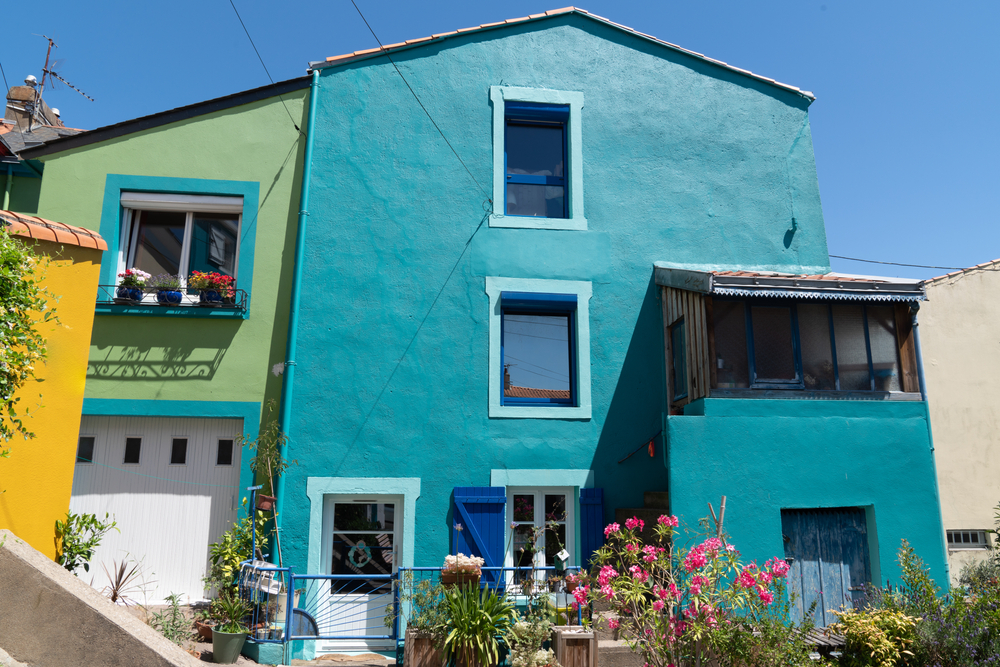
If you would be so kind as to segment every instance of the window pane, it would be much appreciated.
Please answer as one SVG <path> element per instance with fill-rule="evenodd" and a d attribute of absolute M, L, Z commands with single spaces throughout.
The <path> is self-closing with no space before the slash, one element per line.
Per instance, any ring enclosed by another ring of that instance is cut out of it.
<path fill-rule="evenodd" d="M 555 562 L 555 555 L 565 546 L 566 532 L 566 526 L 561 524 L 554 530 L 547 528 L 545 532 L 545 565 L 552 566 Z"/>
<path fill-rule="evenodd" d="M 534 523 L 534 496 L 529 494 L 524 495 L 514 495 L 514 508 L 513 513 L 515 522 L 525 522 Z"/>
<path fill-rule="evenodd" d="M 370 531 L 393 530 L 394 505 L 390 503 L 336 503 L 334 511 L 334 531 Z"/>
<path fill-rule="evenodd" d="M 233 440 L 227 440 L 218 440 L 217 460 L 216 465 L 225 466 L 232 465 L 233 449 Z"/>
<path fill-rule="evenodd" d="M 95 437 L 91 436 L 84 436 L 79 438 L 76 462 L 79 463 L 92 463 L 94 454 Z"/>
<path fill-rule="evenodd" d="M 507 174 L 564 177 L 563 163 L 564 157 L 563 143 L 564 126 L 560 124 L 544 125 L 527 125 L 508 123 L 507 127 L 506 146 Z"/>
<path fill-rule="evenodd" d="M 178 275 L 179 269 L 185 225 L 186 214 L 182 212 L 148 211 L 135 211 L 135 222 L 137 238 L 135 253 L 132 266 L 154 275 L 165 274 Z"/>
<path fill-rule="evenodd" d="M 841 391 L 871 391 L 863 316 L 863 307 L 859 305 L 832 305 L 837 362 Z"/>
<path fill-rule="evenodd" d="M 754 356 L 756 380 L 777 380 L 794 382 L 797 378 L 792 340 L 791 311 L 789 307 L 774 307 L 752 306 L 751 314 L 753 330 Z"/>
<path fill-rule="evenodd" d="M 744 302 L 734 301 L 714 300 L 712 305 L 717 371 L 717 388 L 749 388 L 746 339 L 745 309 Z"/>
<path fill-rule="evenodd" d="M 565 217 L 564 209 L 565 201 L 565 187 L 560 185 L 545 185 L 514 183 L 507 183 L 507 215 L 549 217 L 558 218 Z"/>
<path fill-rule="evenodd" d="M 231 276 L 235 275 L 236 265 L 236 254 L 238 238 L 238 220 L 235 216 L 195 213 L 193 223 L 188 274 L 193 271 L 208 272 L 216 272 Z"/>
<path fill-rule="evenodd" d="M 394 537 L 392 533 L 367 534 L 345 533 L 333 533 L 333 540 L 331 573 L 335 575 L 386 575 L 392 573 L 393 561 Z M 371 580 L 347 579 L 331 582 L 331 593 L 349 594 L 378 593 L 388 593 L 391 589 L 391 582 L 387 580 Z"/>
<path fill-rule="evenodd" d="M 520 525 L 515 528 L 513 539 L 513 562 L 515 567 L 527 567 L 532 565 L 533 547 L 533 525 Z"/>
<path fill-rule="evenodd" d="M 137 464 L 140 462 L 141 444 L 141 438 L 126 438 L 124 460 L 122 461 L 126 464 Z"/>
<path fill-rule="evenodd" d="M 830 335 L 829 308 L 827 304 L 809 304 L 805 303 L 797 306 L 804 384 L 806 389 L 817 390 L 836 390 Z"/>
<path fill-rule="evenodd" d="M 570 317 L 566 315 L 540 315 L 528 313 L 504 312 L 502 326 L 502 341 L 504 362 L 504 397 L 546 399 L 558 402 L 569 402 L 571 398 L 570 371 Z"/>
<path fill-rule="evenodd" d="M 671 345 L 673 389 L 675 399 L 685 397 L 688 392 L 687 372 L 686 363 L 687 361 L 683 319 L 671 327 Z"/>
<path fill-rule="evenodd" d="M 186 463 L 187 439 L 173 439 L 172 446 L 170 464 L 175 465 L 182 465 Z"/>
<path fill-rule="evenodd" d="M 875 378 L 875 389 L 879 391 L 901 391 L 900 378 L 900 366 L 896 333 L 894 308 L 890 306 L 867 306 L 867 313 L 870 345 Z"/>
<path fill-rule="evenodd" d="M 566 520 L 566 495 L 545 495 L 545 515 L 544 519 L 546 522 L 553 521 L 557 521 L 561 522 Z"/>

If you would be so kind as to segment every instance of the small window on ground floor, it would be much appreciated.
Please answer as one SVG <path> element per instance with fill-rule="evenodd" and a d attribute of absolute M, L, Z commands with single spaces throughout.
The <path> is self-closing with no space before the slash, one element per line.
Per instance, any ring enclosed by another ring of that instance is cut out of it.
<path fill-rule="evenodd" d="M 220 439 L 218 442 L 216 466 L 232 466 L 233 452 L 234 441 L 231 439 Z"/>
<path fill-rule="evenodd" d="M 174 438 L 172 442 L 170 462 L 171 465 L 186 465 L 186 458 L 188 442 L 187 438 Z"/>
<path fill-rule="evenodd" d="M 128 437 L 125 442 L 125 446 L 123 462 L 125 464 L 139 464 L 141 451 L 142 438 L 138 437 Z"/>
<path fill-rule="evenodd" d="M 978 549 L 988 549 L 989 547 L 985 531 L 981 530 L 947 530 L 947 542 L 949 550 Z"/>
<path fill-rule="evenodd" d="M 76 463 L 92 463 L 94 458 L 95 440 L 97 439 L 93 436 L 80 436 L 78 443 L 78 448 L 76 460 Z"/>

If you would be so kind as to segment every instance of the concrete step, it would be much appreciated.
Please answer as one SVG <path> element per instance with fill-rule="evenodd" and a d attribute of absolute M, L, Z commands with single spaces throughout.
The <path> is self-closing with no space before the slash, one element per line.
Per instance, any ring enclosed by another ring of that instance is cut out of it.
<path fill-rule="evenodd" d="M 595 613 L 595 622 L 593 627 L 598 641 L 606 639 L 615 640 L 620 639 L 619 631 L 610 629 L 608 622 L 612 619 L 618 619 L 617 615 L 611 612 Z"/>
<path fill-rule="evenodd" d="M 664 514 L 669 512 L 669 492 L 664 491 L 660 492 L 646 491 L 644 494 L 644 504 L 645 508 L 654 509 L 662 509 Z"/>
<path fill-rule="evenodd" d="M 614 640 L 607 639 L 603 640 L 598 640 L 598 661 L 601 667 L 642 667 L 644 662 L 639 654 L 635 653 L 621 640 Z"/>

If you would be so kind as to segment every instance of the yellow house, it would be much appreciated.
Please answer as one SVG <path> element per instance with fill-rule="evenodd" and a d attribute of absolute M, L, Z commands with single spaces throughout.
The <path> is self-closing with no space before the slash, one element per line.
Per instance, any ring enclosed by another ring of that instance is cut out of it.
<path fill-rule="evenodd" d="M 54 523 L 67 514 L 71 494 L 101 256 L 108 247 L 99 234 L 85 229 L 26 215 L 0 210 L 0 221 L 9 233 L 26 237 L 38 254 L 50 258 L 44 285 L 59 298 L 55 306 L 60 323 L 42 331 L 49 349 L 44 365 L 36 371 L 36 379 L 22 387 L 19 406 L 28 407 L 32 415 L 25 425 L 37 436 L 31 440 L 17 440 L 7 443 L 11 450 L 9 458 L 0 461 L 0 529 L 8 529 L 50 558 L 55 558 Z"/>

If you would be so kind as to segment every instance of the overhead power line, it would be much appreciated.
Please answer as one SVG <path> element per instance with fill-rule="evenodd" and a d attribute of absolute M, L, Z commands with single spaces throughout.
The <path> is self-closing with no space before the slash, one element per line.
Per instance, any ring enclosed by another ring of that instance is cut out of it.
<path fill-rule="evenodd" d="M 859 262 L 907 267 L 949 270 L 963 270 L 969 267 L 953 267 L 939 266 L 921 265 L 902 263 L 862 259 L 835 255 L 830 254 L 829 257 Z"/>
<path fill-rule="evenodd" d="M 435 128 L 469 175 L 487 198 L 491 205 L 491 213 L 492 211 L 492 199 L 490 195 L 483 187 L 476 178 L 438 125 L 434 120 L 430 113 L 387 51 L 356 3 L 355 0 L 350 0 L 365 24 L 378 44 L 383 53 L 392 65 L 419 105 Z"/>

